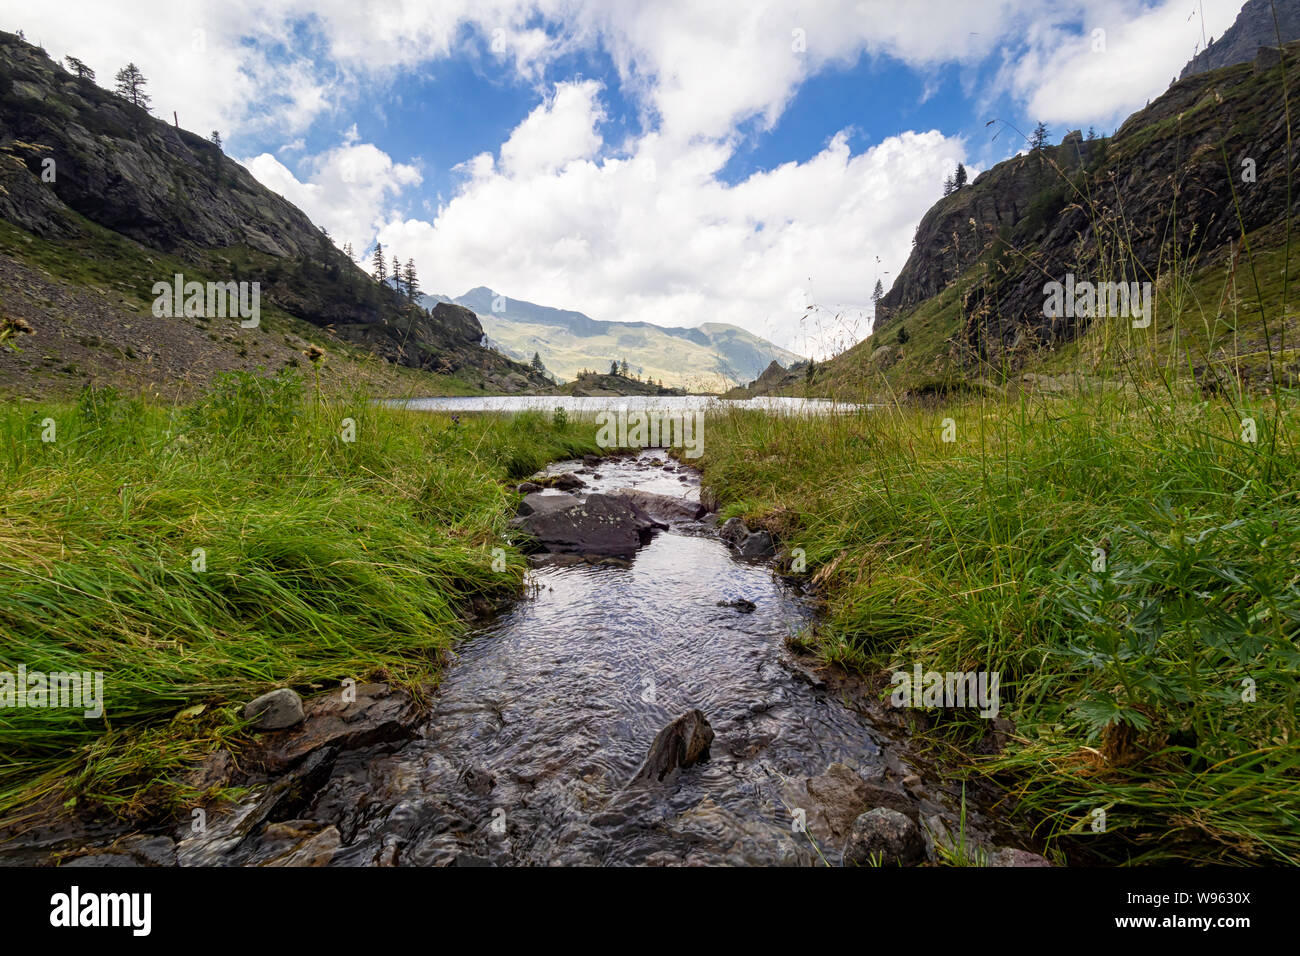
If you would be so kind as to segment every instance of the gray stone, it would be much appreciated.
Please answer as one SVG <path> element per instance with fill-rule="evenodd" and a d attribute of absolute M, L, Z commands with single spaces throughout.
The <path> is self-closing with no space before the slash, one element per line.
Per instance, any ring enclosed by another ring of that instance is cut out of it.
<path fill-rule="evenodd" d="M 989 720 L 989 728 L 977 744 L 975 748 L 976 752 L 989 755 L 995 755 L 1001 753 L 1007 746 L 1016 729 L 1014 723 L 1006 717 L 1000 715 Z"/>
<path fill-rule="evenodd" d="M 892 809 L 878 807 L 858 816 L 854 822 L 843 852 L 844 865 L 859 865 L 906 866 L 922 862 L 925 854 L 924 840 L 915 822 L 904 814 Z"/>
<path fill-rule="evenodd" d="M 655 519 L 667 522 L 696 520 L 707 512 L 699 502 L 678 497 L 629 488 L 615 489 L 613 494 L 627 499 Z"/>
<path fill-rule="evenodd" d="M 262 695 L 245 705 L 242 712 L 244 719 L 254 719 L 253 728 L 260 730 L 277 730 L 294 726 L 304 720 L 303 700 L 294 690 L 287 688 L 281 688 Z"/>
<path fill-rule="evenodd" d="M 733 545 L 739 545 L 750 533 L 743 520 L 738 517 L 733 517 L 724 522 L 720 530 L 720 535 L 723 540 Z"/>
<path fill-rule="evenodd" d="M 263 756 L 264 765 L 271 772 L 281 772 L 297 764 L 310 754 L 326 747 L 353 749 L 405 738 L 416 720 L 418 708 L 409 694 L 384 683 L 356 684 L 348 694 L 342 687 L 314 697 L 304 708 L 306 717 L 300 726 L 274 740 L 267 748 Z"/>
<path fill-rule="evenodd" d="M 527 494 L 517 507 L 517 516 L 529 516 L 534 514 L 560 511 L 575 506 L 581 502 L 577 497 L 561 494 L 547 494 L 540 491 Z"/>
<path fill-rule="evenodd" d="M 899 358 L 899 350 L 894 346 L 885 344 L 878 347 L 874 350 L 870 357 L 870 362 L 873 367 L 880 369 L 890 368 Z"/>

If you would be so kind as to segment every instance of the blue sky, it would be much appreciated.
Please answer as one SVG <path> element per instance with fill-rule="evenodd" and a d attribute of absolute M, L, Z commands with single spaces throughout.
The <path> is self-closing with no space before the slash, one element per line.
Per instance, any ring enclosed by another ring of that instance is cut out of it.
<path fill-rule="evenodd" d="M 359 252 L 379 242 L 416 262 L 426 290 L 456 295 L 475 286 L 608 319 L 679 325 L 731 321 L 803 353 L 825 355 L 867 334 L 874 280 L 895 275 L 908 254 L 914 228 L 959 160 L 975 174 L 1023 146 L 1008 126 L 985 127 L 994 117 L 1027 132 L 1042 118 L 1057 139 L 1071 128 L 1109 130 L 1163 90 L 1205 37 L 1223 33 L 1241 0 L 800 0 L 660 0 L 385 0 L 136 0 L 127 18 L 111 3 L 79 1 L 25 11 L 14 23 L 55 55 L 78 54 L 106 79 L 129 59 L 151 80 L 155 111 L 198 131 L 221 129 L 228 153 Z"/>

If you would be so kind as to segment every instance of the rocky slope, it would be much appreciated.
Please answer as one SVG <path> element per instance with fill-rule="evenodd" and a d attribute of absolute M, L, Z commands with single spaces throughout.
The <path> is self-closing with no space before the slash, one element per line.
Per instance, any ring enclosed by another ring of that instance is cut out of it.
<path fill-rule="evenodd" d="M 261 309 L 309 337 L 314 326 L 324 346 L 372 354 L 390 363 L 449 375 L 507 392 L 545 385 L 541 376 L 482 347 L 483 331 L 472 311 L 448 303 L 422 309 L 372 280 L 294 205 L 262 186 L 212 142 L 160 120 L 88 80 L 79 79 L 17 36 L 0 32 L 0 220 L 4 220 L 3 254 L 12 261 L 0 293 L 9 316 L 29 314 L 44 353 L 96 366 L 95 354 L 61 355 L 61 340 L 111 336 L 129 326 L 139 344 L 166 348 L 178 331 L 153 328 L 137 314 L 149 315 L 153 285 L 181 272 L 187 280 L 260 283 Z M 244 351 L 268 351 L 254 331 L 220 318 L 216 340 L 200 333 L 195 355 L 179 357 L 184 370 L 168 365 L 168 374 L 203 376 L 205 368 L 231 362 L 208 353 L 229 351 L 227 337 L 241 338 Z M 52 283 L 74 299 L 89 287 L 96 298 L 106 281 L 115 286 L 101 314 L 46 312 L 38 285 Z M 161 322 L 197 326 L 193 319 L 157 319 Z M 34 277 L 22 278 L 24 269 L 36 269 Z"/>
<path fill-rule="evenodd" d="M 1261 46 L 1276 46 L 1280 42 L 1287 43 L 1300 39 L 1300 2 L 1296 0 L 1247 0 L 1231 27 L 1219 38 L 1211 38 L 1207 48 L 1197 53 L 1180 74 L 1180 80 L 1199 73 L 1254 60 Z"/>
<path fill-rule="evenodd" d="M 1020 345 L 1043 346 L 1074 338 L 1090 325 L 1088 318 L 1044 316 L 1044 283 L 1047 278 L 1063 281 L 1067 274 L 1090 280 L 1173 282 L 1187 278 L 1198 262 L 1206 264 L 1238 255 L 1241 238 L 1281 223 L 1300 209 L 1300 192 L 1289 189 L 1297 170 L 1290 151 L 1282 100 L 1282 69 L 1266 49 L 1256 61 L 1198 75 L 1176 83 L 1165 95 L 1128 119 L 1114 136 L 1103 160 L 1089 173 L 1060 175 L 1053 191 L 1054 218 L 1044 226 L 1040 239 L 1013 245 L 1005 257 L 993 246 L 985 272 L 965 300 L 964 344 L 982 359 L 996 362 L 1002 352 Z M 1293 68 L 1287 78 L 1290 98 L 1300 92 L 1300 77 Z M 1290 46 L 1289 59 L 1300 53 L 1300 45 Z M 1172 297 L 1166 297 L 1162 307 L 1173 309 Z"/>

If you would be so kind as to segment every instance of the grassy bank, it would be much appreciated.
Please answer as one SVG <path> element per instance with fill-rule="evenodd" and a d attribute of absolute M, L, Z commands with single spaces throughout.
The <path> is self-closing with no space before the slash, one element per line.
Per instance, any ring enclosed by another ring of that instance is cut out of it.
<path fill-rule="evenodd" d="M 1295 716 L 1300 687 L 1300 459 L 1296 446 L 1297 396 L 1206 401 L 1191 393 L 1133 388 L 1051 398 L 987 401 L 972 399 L 948 407 L 891 409 L 820 420 L 781 419 L 737 412 L 709 421 L 704 474 L 727 510 L 779 532 L 807 554 L 807 570 L 827 598 L 829 615 L 812 639 L 823 657 L 874 675 L 910 669 L 1001 672 L 1002 713 L 1017 725 L 1011 747 L 997 758 L 958 757 L 968 771 L 995 775 L 1051 846 L 1088 859 L 1120 862 L 1300 863 L 1300 757 Z M 949 756 L 966 752 L 989 726 L 970 711 L 933 711 L 929 738 Z M 1242 440 L 1244 418 L 1255 420 L 1255 441 Z"/>
<path fill-rule="evenodd" d="M 223 743 L 239 743 L 241 703 L 271 688 L 290 685 L 305 692 L 379 674 L 414 688 L 437 679 L 443 652 L 462 631 L 475 597 L 511 592 L 522 580 L 524 562 L 505 540 L 512 480 L 529 474 L 549 460 L 595 450 L 591 430 L 535 413 L 504 419 L 407 413 L 375 406 L 364 395 L 321 400 L 292 376 L 263 381 L 243 374 L 227 378 L 197 405 L 168 408 L 123 398 L 110 391 L 86 391 L 77 404 L 0 406 L 0 671 L 103 671 L 107 715 L 95 721 L 74 710 L 0 709 L 0 819 L 38 797 L 103 804 L 125 813 L 139 813 L 190 798 L 175 780 L 192 762 Z M 494 571 L 492 548 L 506 547 L 506 572 Z M 345 418 L 353 420 L 355 441 L 344 441 Z"/>

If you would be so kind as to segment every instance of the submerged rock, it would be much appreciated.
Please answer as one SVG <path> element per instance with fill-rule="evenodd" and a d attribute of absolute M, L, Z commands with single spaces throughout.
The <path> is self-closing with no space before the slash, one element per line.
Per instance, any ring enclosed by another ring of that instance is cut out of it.
<path fill-rule="evenodd" d="M 651 745 L 647 758 L 633 779 L 632 785 L 662 782 L 673 771 L 691 766 L 700 761 L 708 759 L 710 747 L 714 739 L 714 731 L 703 713 L 696 708 L 675 719 L 658 733 Z"/>
<path fill-rule="evenodd" d="M 859 865 L 906 866 L 921 862 L 925 855 L 924 840 L 915 822 L 904 814 L 892 809 L 877 807 L 857 817 L 843 851 L 844 866 Z"/>
<path fill-rule="evenodd" d="M 245 705 L 242 712 L 244 719 L 254 719 L 253 727 L 258 730 L 277 730 L 294 726 L 304 720 L 303 700 L 294 690 L 287 688 L 281 688 L 262 695 Z"/>
<path fill-rule="evenodd" d="M 756 610 L 756 603 L 743 598 L 717 602 L 717 606 L 733 608 L 742 613 L 751 613 Z"/>
<path fill-rule="evenodd" d="M 327 866 L 342 843 L 339 831 L 335 825 L 322 825 L 312 820 L 291 820 L 268 824 L 261 833 L 259 850 L 249 862 L 272 867 L 318 867 Z"/>
<path fill-rule="evenodd" d="M 829 765 L 824 773 L 800 780 L 790 779 L 785 786 L 785 801 L 789 807 L 802 809 L 807 830 L 821 846 L 842 846 L 849 835 L 856 819 L 867 810 L 879 807 L 895 810 L 914 820 L 919 816 L 915 803 L 901 791 L 881 782 L 864 779 L 861 774 L 843 763 Z"/>
<path fill-rule="evenodd" d="M 130 855 L 118 853 L 102 853 L 98 854 L 88 854 L 65 861 L 60 865 L 65 868 L 132 868 L 142 866 L 140 862 Z"/>

